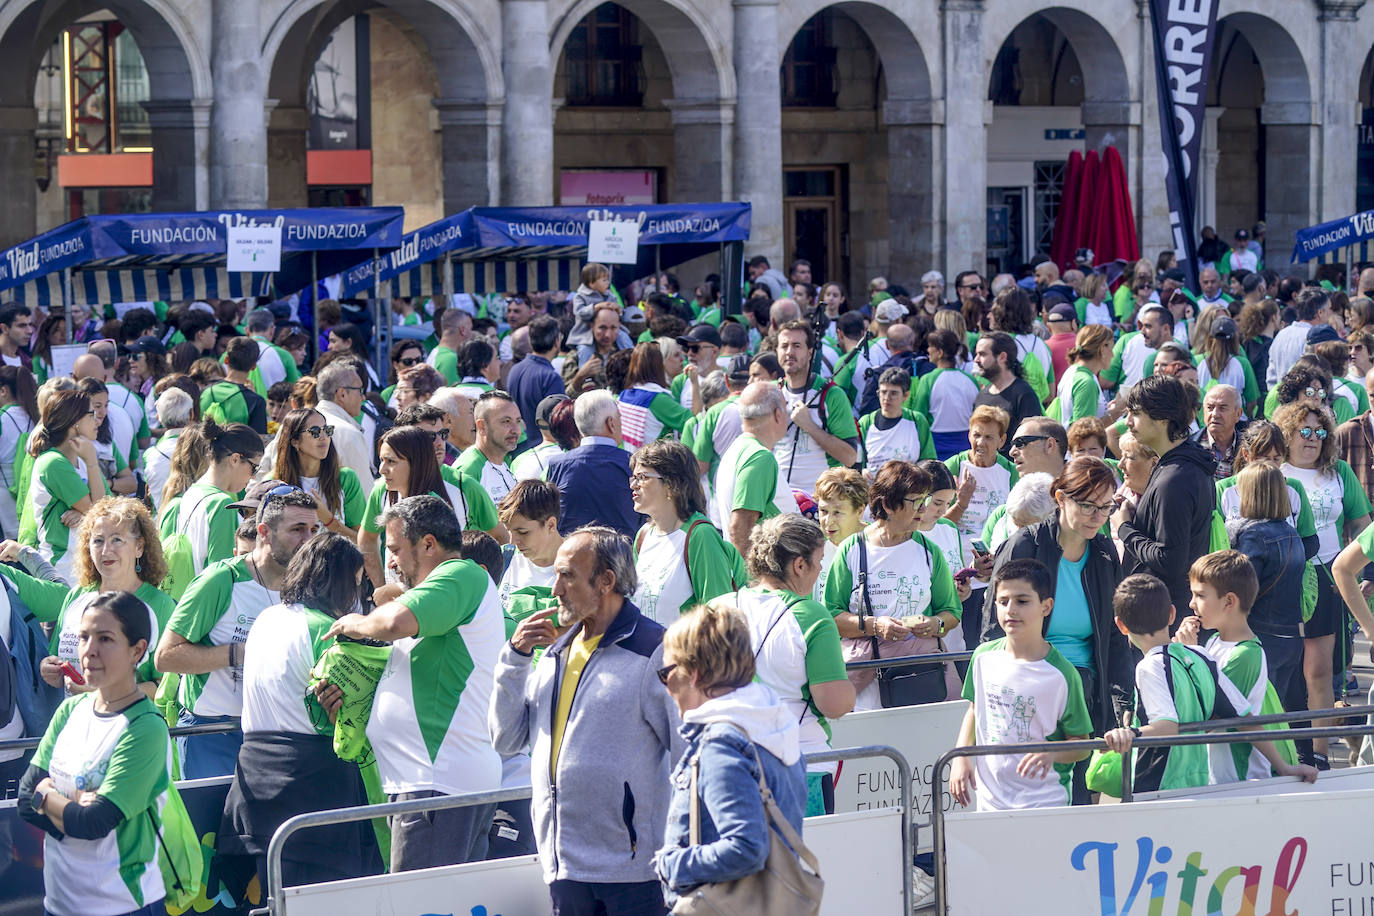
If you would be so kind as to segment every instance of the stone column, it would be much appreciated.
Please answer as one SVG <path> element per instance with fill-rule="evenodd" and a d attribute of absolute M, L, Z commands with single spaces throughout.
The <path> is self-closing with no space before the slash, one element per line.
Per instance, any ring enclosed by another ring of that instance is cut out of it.
<path fill-rule="evenodd" d="M 307 156 L 309 121 L 309 110 L 299 105 L 274 105 L 267 120 L 268 178 L 268 203 L 273 208 L 288 208 L 308 206 Z"/>
<path fill-rule="evenodd" d="M 966 269 L 986 270 L 987 154 L 987 126 L 991 119 L 991 103 L 987 101 L 982 0 L 944 0 L 942 9 L 945 104 L 945 127 L 943 135 L 944 186 L 944 275 L 949 278 Z"/>
<path fill-rule="evenodd" d="M 501 148 L 502 106 L 498 100 L 484 101 L 463 99 L 435 98 L 432 103 L 437 110 L 441 140 L 444 214 L 450 215 L 472 206 L 493 206 L 498 204 L 502 173 Z"/>
<path fill-rule="evenodd" d="M 1129 176 L 1135 147 L 1138 143 L 1138 131 L 1141 119 L 1141 109 L 1139 105 L 1128 100 L 1114 101 L 1085 101 L 1081 106 L 1081 118 L 1085 131 L 1085 151 L 1097 150 L 1100 155 L 1107 146 L 1114 146 L 1122 158 L 1126 172 Z"/>
<path fill-rule="evenodd" d="M 780 59 L 778 13 L 778 0 L 734 0 L 733 57 L 735 67 L 738 117 L 734 129 L 734 197 L 752 205 L 751 237 L 746 246 L 746 256 L 761 255 L 767 257 L 774 268 L 785 272 L 783 260 L 783 191 Z"/>
<path fill-rule="evenodd" d="M 503 60 L 505 103 L 501 127 L 501 165 L 499 173 L 501 203 L 505 205 L 548 206 L 556 202 L 554 196 L 552 74 L 549 50 L 549 27 L 545 0 L 502 0 Z"/>
<path fill-rule="evenodd" d="M 37 125 L 37 112 L 33 106 L 18 107 L 0 107 L 0 185 L 9 190 L 6 206 L 0 209 L 0 248 L 7 248 L 24 241 L 37 234 L 37 195 L 35 185 L 35 132 Z M 55 160 L 52 164 L 52 185 L 57 183 L 57 165 Z M 60 153 L 61 146 L 54 146 L 54 156 Z"/>
<path fill-rule="evenodd" d="M 944 262 L 940 248 L 943 241 L 943 217 L 936 180 L 940 125 L 945 116 L 943 103 L 929 100 L 888 99 L 882 103 L 882 120 L 887 132 L 888 178 L 889 263 L 886 269 L 887 276 L 916 277 Z"/>
<path fill-rule="evenodd" d="M 670 99 L 665 102 L 671 113 L 674 133 L 674 159 L 671 199 L 678 202 L 713 202 L 733 199 L 733 172 L 731 156 L 735 111 L 734 101 L 718 99 Z"/>
<path fill-rule="evenodd" d="M 1365 0 L 1320 0 L 1318 16 L 1321 30 L 1321 90 L 1320 133 L 1321 153 L 1320 180 L 1315 221 L 1327 221 L 1349 215 L 1356 210 L 1358 126 L 1361 119 L 1359 96 L 1359 76 L 1366 48 L 1360 44 L 1356 20 Z M 1271 251 L 1267 254 L 1272 262 L 1278 255 Z"/>
<path fill-rule="evenodd" d="M 1217 170 L 1219 162 L 1219 119 L 1225 109 L 1220 107 L 1208 107 L 1206 111 L 1200 154 L 1201 158 L 1196 206 L 1196 226 L 1200 236 L 1203 227 L 1210 226 L 1216 228 L 1217 212 Z"/>
<path fill-rule="evenodd" d="M 142 104 L 149 117 L 153 154 L 153 209 L 161 211 L 193 211 L 206 208 L 208 201 L 208 132 L 213 101 L 207 99 L 148 100 Z"/>
<path fill-rule="evenodd" d="M 1320 131 L 1318 123 L 1320 106 L 1301 102 L 1268 103 L 1261 108 L 1260 121 L 1264 125 L 1265 163 L 1265 210 L 1263 217 L 1268 225 L 1265 246 L 1266 265 L 1283 273 L 1289 261 L 1297 230 L 1315 223 L 1313 178 Z M 1353 160 L 1356 148 L 1353 130 L 1346 158 Z M 1353 183 L 1350 196 L 1342 203 L 1346 211 L 1353 211 Z"/>
<path fill-rule="evenodd" d="M 267 130 L 264 104 L 264 78 L 260 48 L 260 0 L 212 0 L 211 61 L 214 89 L 211 128 L 209 206 L 215 209 L 262 208 L 268 200 Z"/>
<path fill-rule="evenodd" d="M 1169 216 L 1169 204 L 1165 186 L 1165 161 L 1162 151 L 1162 135 L 1160 127 L 1152 32 L 1149 17 L 1148 0 L 1137 0 L 1137 26 L 1140 67 L 1139 80 L 1141 96 L 1141 154 L 1135 166 L 1129 167 L 1133 185 L 1133 197 L 1139 229 L 1140 251 L 1144 257 L 1162 250 L 1176 248 Z"/>

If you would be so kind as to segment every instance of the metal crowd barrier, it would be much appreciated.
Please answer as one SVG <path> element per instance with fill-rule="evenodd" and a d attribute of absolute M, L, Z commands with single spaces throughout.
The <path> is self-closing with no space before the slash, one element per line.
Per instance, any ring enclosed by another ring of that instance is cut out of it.
<path fill-rule="evenodd" d="M 1374 712 L 1374 705 L 1190 723 L 1181 726 L 1183 733 L 1173 736 L 1135 738 L 1132 749 L 1217 744 L 1253 743 L 1287 739 L 1342 738 L 1374 734 L 1374 725 L 1367 722 L 1357 725 L 1302 729 L 1286 733 L 1270 730 L 1249 731 L 1214 734 L 1207 733 L 1213 729 L 1361 716 Z M 978 745 L 954 748 L 942 755 L 933 768 L 931 780 L 933 793 L 938 797 L 943 787 L 943 770 L 956 758 L 1049 752 L 1106 750 L 1106 744 L 1101 738 L 1083 740 L 1003 745 Z M 936 889 L 935 912 L 941 916 L 948 916 L 947 869 L 945 855 L 946 828 L 944 811 L 936 804 L 932 809 Z M 1130 765 L 1123 765 L 1123 803 L 1130 803 Z"/>
<path fill-rule="evenodd" d="M 845 667 L 847 671 L 893 667 L 903 667 L 942 663 L 947 662 L 960 662 L 967 661 L 972 658 L 973 651 L 963 651 L 891 658 L 887 658 L 847 662 Z"/>
<path fill-rule="evenodd" d="M 237 731 L 241 728 L 238 720 L 228 722 L 203 724 L 199 725 L 173 727 L 169 731 L 171 737 L 219 733 Z M 0 751 L 36 749 L 42 740 L 41 736 L 12 739 L 0 740 Z"/>
<path fill-rule="evenodd" d="M 283 916 L 284 908 L 282 862 L 285 845 L 291 836 L 304 829 L 390 816 L 436 811 L 530 799 L 532 790 L 526 787 L 359 806 L 300 814 L 289 819 L 277 828 L 270 841 L 267 857 L 268 899 L 266 907 L 254 910 L 252 914 L 268 913 L 272 916 Z M 901 774 L 903 891 L 904 913 L 911 914 L 911 804 L 908 762 L 900 752 L 888 746 L 873 745 L 829 751 L 825 753 L 805 756 L 808 763 L 831 762 L 884 755 L 896 763 Z"/>

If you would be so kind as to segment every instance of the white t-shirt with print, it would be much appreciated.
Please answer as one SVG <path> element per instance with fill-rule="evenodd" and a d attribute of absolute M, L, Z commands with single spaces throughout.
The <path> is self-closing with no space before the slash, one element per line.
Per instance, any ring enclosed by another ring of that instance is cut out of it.
<path fill-rule="evenodd" d="M 513 554 L 498 586 L 498 592 L 503 607 L 508 607 L 511 594 L 516 590 L 527 587 L 553 587 L 555 576 L 554 566 L 540 567 L 536 565 L 517 549 Z"/>
<path fill-rule="evenodd" d="M 1327 565 L 1340 553 L 1342 538 L 1344 488 L 1342 478 L 1334 469 L 1324 472 L 1314 469 L 1302 469 L 1290 463 L 1284 463 L 1281 469 L 1284 475 L 1301 484 L 1307 494 L 1319 538 L 1319 547 L 1316 559 Z"/>
<path fill-rule="evenodd" d="M 641 540 L 635 565 L 638 575 L 638 586 L 631 599 L 644 615 L 667 627 L 680 617 L 682 605 L 692 597 L 693 589 L 687 565 L 683 561 L 684 546 L 686 531 L 681 528 L 665 534 L 652 525 L 647 525 Z"/>

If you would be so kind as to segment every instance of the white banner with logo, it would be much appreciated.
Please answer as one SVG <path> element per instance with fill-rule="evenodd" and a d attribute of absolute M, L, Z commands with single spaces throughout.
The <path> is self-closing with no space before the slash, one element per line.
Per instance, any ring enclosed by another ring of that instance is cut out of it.
<path fill-rule="evenodd" d="M 831 723 L 832 747 L 839 748 L 873 745 L 888 745 L 903 753 L 912 769 L 913 822 L 921 827 L 929 826 L 932 807 L 932 778 L 935 761 L 955 745 L 959 728 L 969 704 L 962 700 L 935 704 L 852 713 Z M 844 760 L 835 783 L 835 811 L 840 812 L 897 806 L 901 797 L 896 764 L 885 757 Z M 948 791 L 948 771 L 946 767 L 939 804 L 945 813 L 961 810 Z M 932 837 L 930 829 L 917 829 L 917 851 L 931 850 Z"/>
<path fill-rule="evenodd" d="M 335 916 L 365 913 L 411 916 L 426 914 L 481 914 L 495 916 L 548 916 L 550 901 L 536 856 L 440 868 L 287 889 L 285 895 L 285 916 Z M 821 916 L 902 916 L 902 884 L 909 879 L 909 869 L 901 862 L 900 811 L 894 808 L 806 819 L 803 832 L 804 841 L 818 858 L 825 884 Z"/>
<path fill-rule="evenodd" d="M 1370 819 L 1374 791 L 1359 791 L 1201 799 L 953 815 L 948 821 L 946 851 L 950 916 L 982 916 L 1010 912 L 1021 916 L 1153 916 L 1194 913 L 1233 916 L 1354 916 L 1371 913 L 1371 851 L 1374 832 Z"/>

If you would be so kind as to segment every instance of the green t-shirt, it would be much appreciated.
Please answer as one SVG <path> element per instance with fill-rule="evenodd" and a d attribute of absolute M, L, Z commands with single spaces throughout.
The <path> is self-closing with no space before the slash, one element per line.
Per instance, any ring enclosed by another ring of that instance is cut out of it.
<path fill-rule="evenodd" d="M 456 351 L 442 345 L 436 345 L 430 353 L 427 362 L 445 378 L 448 385 L 453 386 L 457 385 L 461 378 L 458 371 Z"/>
<path fill-rule="evenodd" d="M 901 417 L 888 429 L 879 428 L 876 422 L 882 412 L 877 411 L 864 415 L 859 422 L 861 449 L 860 459 L 865 468 L 875 472 L 888 460 L 917 461 L 938 458 L 930 432 L 930 425 L 926 416 L 909 408 L 903 408 Z"/>
<path fill-rule="evenodd" d="M 909 541 L 889 547 L 877 547 L 868 539 L 865 544 L 869 601 L 872 613 L 877 616 L 892 616 L 899 619 L 916 616 L 933 616 L 946 611 L 959 620 L 963 615 L 952 574 L 940 546 L 921 532 L 915 532 Z M 859 574 L 864 568 L 859 547 L 859 540 L 868 536 L 862 531 L 847 538 L 838 546 L 827 575 L 824 593 L 826 607 L 834 616 L 847 611 L 858 615 L 863 608 L 863 598 L 858 587 Z"/>
<path fill-rule="evenodd" d="M 221 379 L 201 392 L 200 402 L 202 413 L 208 412 L 213 405 L 218 405 L 224 416 L 224 422 L 248 424 L 250 417 L 248 404 L 243 388 L 236 383 Z"/>
<path fill-rule="evenodd" d="M 728 519 L 731 511 L 741 509 L 760 513 L 761 520 L 781 514 L 776 502 L 780 480 L 778 463 L 773 453 L 752 435 L 745 433 L 740 435 L 722 458 L 714 487 L 723 521 Z"/>
<path fill-rule="evenodd" d="M 733 394 L 724 400 L 712 406 L 704 412 L 696 416 L 697 422 L 693 431 L 689 445 L 698 461 L 708 464 L 707 478 L 715 479 L 721 456 L 715 452 L 714 435 L 720 421 L 721 415 L 727 406 L 735 404 L 740 396 Z M 688 442 L 685 426 L 683 441 Z"/>
<path fill-rule="evenodd" d="M 21 511 L 18 540 L 21 544 L 38 548 L 47 561 L 65 575 L 70 573 L 72 559 L 68 554 L 71 531 L 61 520 L 62 516 L 77 503 L 91 495 L 88 483 L 81 472 L 99 474 L 98 468 L 86 469 L 80 459 L 81 468 L 76 467 L 58 449 L 50 449 L 35 457 L 29 481 L 29 499 L 25 501 Z"/>
<path fill-rule="evenodd" d="M 1290 502 L 1295 508 L 1288 520 L 1294 527 L 1301 538 L 1306 538 L 1317 534 L 1314 517 L 1305 488 L 1292 478 L 1285 478 L 1288 488 Z M 1235 489 L 1238 479 L 1237 474 L 1217 481 L 1216 485 L 1217 501 L 1217 508 L 1227 522 L 1241 519 L 1239 492 Z"/>
<path fill-rule="evenodd" d="M 166 628 L 189 642 L 204 646 L 218 646 L 245 642 L 253 622 L 261 611 L 280 602 L 279 591 L 265 588 L 247 565 L 246 557 L 240 556 L 211 563 L 190 582 L 172 614 Z M 199 716 L 239 716 L 242 708 L 242 669 L 220 668 L 206 674 L 181 674 L 178 700 L 181 706 Z"/>
<path fill-rule="evenodd" d="M 666 534 L 659 533 L 651 522 L 643 526 L 634 538 L 634 554 L 639 582 L 632 599 L 642 612 L 661 623 L 670 623 L 691 608 L 726 593 L 736 591 L 750 580 L 744 562 L 736 548 L 726 540 L 703 513 L 694 513 L 677 529 Z"/>
<path fill-rule="evenodd" d="M 803 400 L 809 410 L 812 421 L 822 429 L 839 439 L 857 445 L 859 434 L 851 402 L 839 386 L 816 375 L 804 391 L 794 393 L 784 379 L 779 383 L 787 402 L 789 414 L 796 403 Z M 773 449 L 788 483 L 807 492 L 813 492 L 817 478 L 828 468 L 840 466 L 838 461 L 828 455 L 811 436 L 803 432 L 795 424 L 789 423 L 786 433 Z"/>
<path fill-rule="evenodd" d="M 1068 380 L 1061 381 L 1057 400 L 1060 416 L 1056 418 L 1065 428 L 1076 420 L 1086 417 L 1097 417 L 1099 413 L 1101 390 L 1098 380 L 1092 370 L 1081 364 L 1075 364 L 1068 374 Z"/>
<path fill-rule="evenodd" d="M 184 534 L 190 542 L 194 569 L 200 573 L 209 563 L 234 557 L 235 539 L 240 520 L 237 510 L 230 507 L 236 500 L 236 496 L 225 492 L 210 484 L 197 481 L 179 497 L 167 503 L 159 520 L 159 529 L 164 542 L 176 532 Z"/>
<path fill-rule="evenodd" d="M 92 914 L 132 912 L 163 899 L 165 890 L 158 862 L 157 831 L 161 829 L 161 812 L 170 783 L 167 765 L 170 741 L 166 723 L 148 698 L 142 697 L 116 715 L 96 715 L 93 692 L 67 698 L 58 708 L 33 758 L 33 765 L 49 772 L 57 791 L 72 799 L 80 790 L 93 791 L 116 806 L 124 817 L 109 834 L 96 840 L 45 841 L 45 908 L 54 912 Z"/>
<path fill-rule="evenodd" d="M 799 721 L 803 754 L 822 752 L 828 748 L 831 735 L 830 724 L 813 702 L 811 686 L 846 680 L 847 676 L 839 633 L 833 617 L 823 604 L 807 596 L 801 596 L 789 590 L 754 586 L 740 591 L 739 605 L 749 621 L 752 636 L 759 643 L 757 678 L 772 688 Z M 791 615 L 792 628 L 782 616 L 785 608 Z M 800 711 L 793 709 L 799 700 L 804 705 Z M 798 681 L 796 675 L 803 672 L 805 680 Z"/>
<path fill-rule="evenodd" d="M 453 466 L 441 465 L 440 472 L 444 482 L 444 493 L 431 493 L 447 500 L 453 507 L 461 527 L 468 530 L 490 531 L 496 527 L 499 521 L 495 504 L 476 478 Z M 368 495 L 362 518 L 362 530 L 379 535 L 384 569 L 385 565 L 385 530 L 378 522 L 379 517 L 390 504 L 384 479 L 377 479 Z"/>

